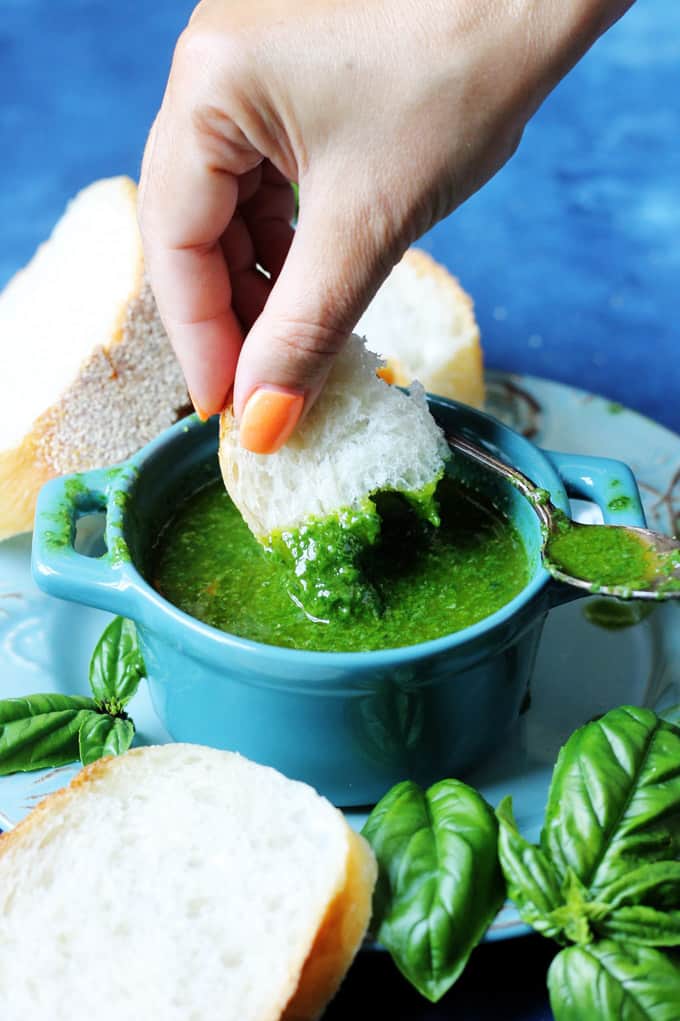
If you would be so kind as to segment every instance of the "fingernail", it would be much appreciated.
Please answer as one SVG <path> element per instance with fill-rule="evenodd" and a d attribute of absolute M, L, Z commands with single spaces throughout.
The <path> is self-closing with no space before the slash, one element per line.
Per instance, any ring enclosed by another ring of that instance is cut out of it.
<path fill-rule="evenodd" d="M 239 436 L 241 446 L 255 453 L 268 454 L 274 453 L 288 440 L 299 420 L 305 400 L 302 395 L 280 390 L 261 387 L 253 392 L 247 402 L 241 418 Z"/>
<path fill-rule="evenodd" d="M 199 419 L 203 422 L 207 421 L 210 415 L 203 410 L 197 402 L 190 390 L 189 392 L 189 396 L 195 411 Z"/>

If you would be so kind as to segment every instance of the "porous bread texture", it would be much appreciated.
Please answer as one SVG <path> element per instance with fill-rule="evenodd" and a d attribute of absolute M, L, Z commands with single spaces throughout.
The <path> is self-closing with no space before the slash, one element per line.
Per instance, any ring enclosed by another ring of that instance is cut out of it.
<path fill-rule="evenodd" d="M 407 385 L 414 379 L 419 380 L 425 390 L 478 407 L 484 404 L 483 357 L 472 299 L 449 272 L 422 250 L 410 248 L 389 275 L 356 327 L 356 333 L 366 337 L 368 347 L 386 360 L 385 379 L 400 385 Z"/>
<path fill-rule="evenodd" d="M 136 219 L 136 185 L 128 178 L 120 177 L 98 181 L 82 191 L 69 205 L 50 238 L 0 294 L 0 355 L 2 359 L 2 400 L 0 404 L 0 539 L 31 528 L 37 494 L 42 484 L 55 475 L 110 465 L 125 459 L 188 409 L 188 396 L 182 374 L 157 313 L 153 297 L 144 277 L 142 247 Z"/>
<path fill-rule="evenodd" d="M 238 428 L 230 408 L 223 412 L 220 425 L 220 464 L 226 488 L 253 533 L 262 540 L 276 530 L 296 527 L 309 518 L 323 518 L 343 508 L 359 507 L 371 493 L 387 490 L 414 492 L 426 487 L 441 475 L 449 450 L 441 430 L 430 414 L 423 388 L 415 383 L 407 394 L 391 386 L 375 375 L 380 362 L 358 336 L 352 336 L 334 363 L 321 395 L 286 445 L 272 455 L 255 454 L 239 446 Z"/>
<path fill-rule="evenodd" d="M 312 789 L 234 754 L 192 745 L 172 744 L 137 750 L 92 764 L 65 790 L 47 798 L 14 831 L 0 838 L 0 979 L 4 1021 L 114 1021 L 135 1017 L 166 1021 L 305 1021 L 317 1017 L 339 984 L 365 933 L 377 867 L 367 843 L 350 829 L 341 813 Z"/>

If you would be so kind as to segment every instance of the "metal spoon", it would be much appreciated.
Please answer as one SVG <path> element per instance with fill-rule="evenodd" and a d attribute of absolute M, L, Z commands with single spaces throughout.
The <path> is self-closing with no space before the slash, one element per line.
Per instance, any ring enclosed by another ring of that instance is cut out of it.
<path fill-rule="evenodd" d="M 631 599 L 655 600 L 680 599 L 680 541 L 648 529 L 633 526 L 611 525 L 586 525 L 572 521 L 569 527 L 575 529 L 592 528 L 623 531 L 629 533 L 648 549 L 650 555 L 658 558 L 657 568 L 642 589 L 622 585 L 596 586 L 592 581 L 567 574 L 547 557 L 546 549 L 551 538 L 559 532 L 558 520 L 561 513 L 552 503 L 544 490 L 538 488 L 522 473 L 504 463 L 479 446 L 458 435 L 448 434 L 446 438 L 451 449 L 474 461 L 489 470 L 507 479 L 530 503 L 541 524 L 543 535 L 542 553 L 544 565 L 548 571 L 556 580 L 600 595 Z M 677 559 L 670 556 L 678 553 Z M 679 587 L 673 587 L 676 581 Z"/>

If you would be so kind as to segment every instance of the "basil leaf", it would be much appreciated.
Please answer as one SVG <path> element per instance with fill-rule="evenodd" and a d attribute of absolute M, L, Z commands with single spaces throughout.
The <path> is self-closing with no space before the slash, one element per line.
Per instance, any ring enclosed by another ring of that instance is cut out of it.
<path fill-rule="evenodd" d="M 136 628 L 133 622 L 125 618 L 116 617 L 105 629 L 96 646 L 90 663 L 89 680 L 98 707 L 113 715 L 119 714 L 136 692 L 140 679 L 146 675 L 144 662 L 139 647 Z"/>
<path fill-rule="evenodd" d="M 79 733 L 79 753 L 82 764 L 87 765 L 105 756 L 118 755 L 128 750 L 132 742 L 135 731 L 134 725 L 131 720 L 126 720 L 99 713 L 93 713 L 84 720 Z"/>
<path fill-rule="evenodd" d="M 592 896 L 601 901 L 607 900 L 607 888 L 644 863 L 674 859 L 680 856 L 680 730 L 645 709 L 623 706 L 575 731 L 561 751 L 553 774 L 541 843 L 544 853 L 549 856 L 561 880 L 565 880 L 570 869 Z"/>
<path fill-rule="evenodd" d="M 515 904 L 522 920 L 547 937 L 560 938 L 561 928 L 548 916 L 563 904 L 559 881 L 551 863 L 540 848 L 530 843 L 519 832 L 512 812 L 512 797 L 506 796 L 496 810 L 499 827 L 498 848 L 501 866 L 506 880 L 508 896 Z"/>
<path fill-rule="evenodd" d="M 602 921 L 595 924 L 598 935 L 623 942 L 641 945 L 666 947 L 680 946 L 680 910 L 666 911 L 640 905 L 619 908 L 609 913 Z M 678 1007 L 680 1012 L 680 1000 Z"/>
<path fill-rule="evenodd" d="M 548 985 L 555 1021 L 614 1021 L 678 1021 L 680 998 L 680 968 L 669 956 L 647 947 L 623 946 L 611 941 L 566 948 L 553 960 L 548 975 Z"/>
<path fill-rule="evenodd" d="M 680 861 L 653 862 L 625 874 L 618 880 L 607 887 L 607 900 L 612 908 L 641 905 L 658 908 L 662 910 L 680 907 Z"/>
<path fill-rule="evenodd" d="M 84 719 L 94 708 L 93 700 L 84 697 L 44 694 L 0 701 L 0 775 L 63 765 L 78 760 L 78 733 Z"/>
<path fill-rule="evenodd" d="M 390 951 L 399 969 L 425 997 L 436 1003 L 457 979 L 472 952 L 504 900 L 504 883 L 497 856 L 497 824 L 492 809 L 477 792 L 457 780 L 444 780 L 425 791 L 412 782 L 399 783 L 377 804 L 362 830 L 377 856 L 379 873 L 373 907 L 373 928 L 379 940 Z"/>
<path fill-rule="evenodd" d="M 44 714 L 58 712 L 66 710 L 95 709 L 94 703 L 91 698 L 83 696 L 73 696 L 47 693 L 0 700 L 0 726 L 7 723 L 24 720 Z"/>

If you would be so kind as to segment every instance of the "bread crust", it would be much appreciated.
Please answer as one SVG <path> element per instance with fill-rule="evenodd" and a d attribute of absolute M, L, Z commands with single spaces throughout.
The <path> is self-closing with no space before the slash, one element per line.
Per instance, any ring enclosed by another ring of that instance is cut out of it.
<path fill-rule="evenodd" d="M 111 335 L 102 343 L 96 343 L 56 402 L 41 413 L 17 447 L 0 452 L 0 540 L 32 529 L 35 505 L 40 488 L 48 479 L 63 474 L 108 466 L 124 460 L 189 410 L 189 399 L 184 380 L 164 330 L 145 276 L 141 238 L 137 235 L 132 289 L 122 297 Z M 127 215 L 136 220 L 136 185 L 129 177 L 119 182 L 129 205 Z"/>
<path fill-rule="evenodd" d="M 296 990 L 282 1014 L 281 1021 L 315 1021 L 338 989 L 358 950 L 370 920 L 373 888 L 377 877 L 377 868 L 374 856 L 366 841 L 348 827 L 348 852 L 344 885 L 329 904 L 301 973 Z"/>

